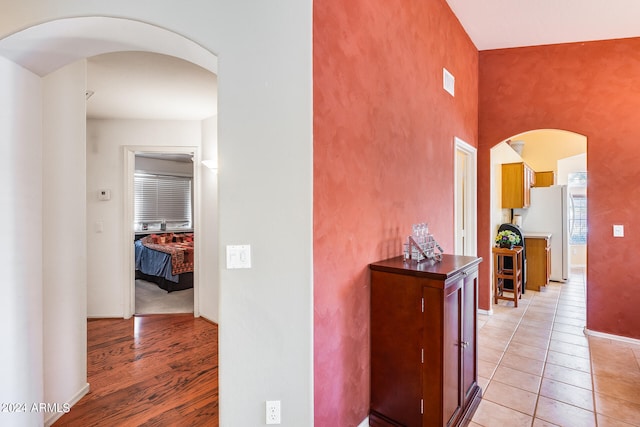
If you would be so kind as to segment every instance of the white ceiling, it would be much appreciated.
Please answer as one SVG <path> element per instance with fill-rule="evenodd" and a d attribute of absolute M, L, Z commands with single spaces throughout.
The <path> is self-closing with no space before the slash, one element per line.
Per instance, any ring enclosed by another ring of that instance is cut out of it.
<path fill-rule="evenodd" d="M 144 52 L 114 52 L 91 57 L 87 61 L 87 90 L 93 93 L 87 101 L 87 118 L 151 119 L 162 120 L 200 120 L 217 115 L 217 76 L 210 72 L 192 63 L 170 56 Z"/>
<path fill-rule="evenodd" d="M 610 39 L 635 37 L 640 36 L 640 1 L 635 0 L 446 0 L 478 49 L 482 50 Z"/>
<path fill-rule="evenodd" d="M 95 92 L 88 100 L 87 107 L 89 117 L 200 120 L 216 114 L 217 108 L 217 57 L 193 41 L 156 26 L 128 19 L 100 17 L 80 17 L 56 20 L 31 27 L 0 39 L 0 55 L 7 58 L 38 75 L 44 76 L 68 64 L 88 57 L 87 90 Z"/>

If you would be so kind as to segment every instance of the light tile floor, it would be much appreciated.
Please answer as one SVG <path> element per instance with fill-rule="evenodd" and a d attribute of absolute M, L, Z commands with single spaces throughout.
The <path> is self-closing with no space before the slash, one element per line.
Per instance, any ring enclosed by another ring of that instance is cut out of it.
<path fill-rule="evenodd" d="M 585 275 L 583 269 L 573 269 L 569 282 L 562 284 L 553 282 L 542 292 L 527 290 L 516 309 L 511 301 L 501 301 L 493 307 L 493 315 L 479 315 L 479 383 L 483 390 L 483 398 L 472 419 L 470 427 L 525 427 L 561 426 L 568 427 L 607 427 L 640 426 L 640 344 L 630 343 L 585 335 L 586 314 Z"/>

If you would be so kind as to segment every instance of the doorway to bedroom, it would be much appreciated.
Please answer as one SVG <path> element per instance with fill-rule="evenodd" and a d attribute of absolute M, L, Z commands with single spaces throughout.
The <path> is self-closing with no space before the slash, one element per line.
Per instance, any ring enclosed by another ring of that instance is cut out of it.
<path fill-rule="evenodd" d="M 182 313 L 194 313 L 194 227 L 193 218 L 194 180 L 193 153 L 137 152 L 135 158 L 133 181 L 134 197 L 134 220 L 133 224 L 135 256 L 134 271 L 134 315 Z"/>
<path fill-rule="evenodd" d="M 111 288 L 111 311 L 116 310 L 116 301 L 125 318 L 144 313 L 185 312 L 216 319 L 217 281 L 208 278 L 217 277 L 217 173 L 202 166 L 201 160 L 217 160 L 217 75 L 210 70 L 175 57 L 149 52 L 130 51 L 101 54 L 87 59 L 87 187 L 96 190 L 105 189 L 112 193 L 112 201 L 90 201 L 88 216 L 102 239 L 89 240 L 91 262 L 97 265 L 91 271 L 104 271 L 93 278 L 89 296 L 89 306 L 105 308 L 105 289 Z M 156 241 L 146 242 L 150 245 L 170 245 L 166 248 L 157 246 L 156 258 L 164 256 L 171 260 L 169 271 L 146 271 L 154 280 L 139 281 L 136 293 L 136 256 L 134 243 L 137 237 Z M 157 189 L 146 195 L 170 193 L 153 210 L 142 212 L 142 218 L 135 219 L 135 179 L 141 187 Z M 191 205 L 186 204 L 188 215 L 170 210 L 181 208 L 170 205 L 186 195 Z M 119 271 L 118 292 L 108 284 L 113 271 Z M 208 236 L 203 248 L 199 248 L 199 240 L 195 236 Z M 205 265 L 199 262 L 200 257 L 216 260 Z M 148 309 L 141 304 L 150 300 L 157 301 Z M 200 200 L 207 211 L 206 219 L 201 213 Z M 204 289 L 199 289 L 199 283 L 205 283 Z"/>

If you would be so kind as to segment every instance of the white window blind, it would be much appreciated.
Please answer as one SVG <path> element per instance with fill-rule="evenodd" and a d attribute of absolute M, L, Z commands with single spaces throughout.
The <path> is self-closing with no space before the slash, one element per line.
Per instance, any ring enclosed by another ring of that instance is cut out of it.
<path fill-rule="evenodd" d="M 136 224 L 165 222 L 186 222 L 190 227 L 192 218 L 191 193 L 192 179 L 188 177 L 143 174 L 137 173 L 134 176 L 135 210 L 134 220 Z"/>

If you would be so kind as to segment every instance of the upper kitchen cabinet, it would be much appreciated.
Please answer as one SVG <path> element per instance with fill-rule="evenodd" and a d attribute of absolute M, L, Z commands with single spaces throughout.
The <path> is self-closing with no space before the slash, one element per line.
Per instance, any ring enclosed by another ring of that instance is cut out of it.
<path fill-rule="evenodd" d="M 518 163 L 512 163 L 502 164 L 502 208 L 527 208 L 530 204 L 530 188 L 535 185 L 535 172 L 524 162 Z"/>
<path fill-rule="evenodd" d="M 556 177 L 554 171 L 543 171 L 541 172 L 535 172 L 535 187 L 548 187 L 556 184 Z"/>

